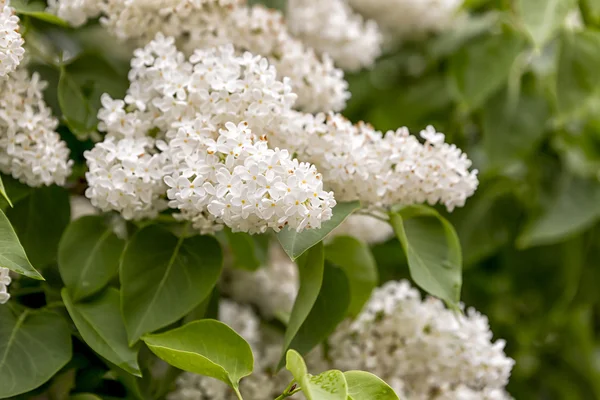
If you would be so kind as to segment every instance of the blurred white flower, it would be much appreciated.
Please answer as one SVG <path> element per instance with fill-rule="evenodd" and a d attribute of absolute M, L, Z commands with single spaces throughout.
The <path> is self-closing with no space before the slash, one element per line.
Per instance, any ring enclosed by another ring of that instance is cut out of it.
<path fill-rule="evenodd" d="M 11 282 L 11 278 L 9 274 L 9 270 L 6 268 L 0 267 L 0 305 L 4 304 L 10 299 L 10 295 L 8 292 L 8 287 Z"/>
<path fill-rule="evenodd" d="M 449 399 L 482 399 L 497 400 L 511 398 L 504 390 L 515 362 L 504 354 L 504 340 L 492 341 L 492 334 L 486 317 L 471 309 L 462 315 L 446 309 L 440 300 L 432 298 L 422 299 L 420 294 L 405 281 L 388 283 L 373 292 L 372 297 L 356 320 L 344 322 L 329 339 L 330 349 L 329 354 L 336 368 L 343 370 L 360 369 L 372 372 L 390 384 L 402 398 L 418 400 Z"/>
<path fill-rule="evenodd" d="M 394 231 L 389 223 L 368 215 L 356 214 L 352 214 L 329 235 L 328 238 L 333 238 L 336 236 L 351 236 L 364 242 L 371 245 L 382 243 L 394 236 Z"/>
<path fill-rule="evenodd" d="M 322 54 L 327 54 L 332 57 L 338 67 L 351 71 L 356 71 L 373 65 L 377 57 L 381 54 L 382 36 L 376 23 L 372 20 L 364 20 L 362 16 L 354 12 L 348 5 L 346 0 L 289 0 L 286 13 L 287 23 L 291 32 L 309 46 Z"/>
<path fill-rule="evenodd" d="M 44 101 L 42 92 L 47 83 L 42 81 L 37 73 L 31 75 L 22 67 L 3 79 L 0 79 L 0 132 L 4 132 L 0 136 L 0 171 L 11 176 L 32 187 L 55 184 L 63 185 L 71 172 L 72 162 L 69 158 L 69 150 L 55 130 L 58 124 L 57 120 L 52 116 L 51 111 Z"/>

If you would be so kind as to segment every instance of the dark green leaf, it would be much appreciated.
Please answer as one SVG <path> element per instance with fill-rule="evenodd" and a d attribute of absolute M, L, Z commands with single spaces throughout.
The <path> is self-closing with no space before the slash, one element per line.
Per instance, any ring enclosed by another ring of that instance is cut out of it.
<path fill-rule="evenodd" d="M 38 188 L 33 190 L 29 196 L 15 204 L 14 208 L 7 210 L 7 216 L 11 221 L 20 240 L 32 264 L 39 269 L 55 261 L 57 257 L 59 240 L 70 219 L 70 205 L 68 193 L 66 189 L 56 186 Z"/>
<path fill-rule="evenodd" d="M 77 394 L 70 396 L 69 400 L 102 400 L 101 398 L 93 394 L 89 393 L 80 393 L 78 394 Z"/>
<path fill-rule="evenodd" d="M 190 323 L 184 326 L 161 334 L 145 335 L 143 339 L 153 353 L 170 364 L 183 370 L 215 378 L 227 383 L 237 392 L 240 379 L 251 374 L 253 370 L 253 356 L 249 344 L 231 328 L 221 322 L 214 320 L 202 320 Z"/>
<path fill-rule="evenodd" d="M 444 300 L 451 306 L 458 307 L 462 281 L 462 260 L 460 243 L 457 235 L 451 224 L 433 209 L 423 206 L 411 206 L 390 214 L 391 223 L 404 249 L 407 256 L 411 277 L 420 287 L 429 293 Z"/>
<path fill-rule="evenodd" d="M 10 199 L 7 194 L 2 180 L 0 176 L 0 195 L 7 201 L 11 208 L 13 205 Z"/>
<path fill-rule="evenodd" d="M 519 35 L 511 31 L 505 31 L 499 34 L 490 34 L 479 38 L 457 52 L 450 60 L 449 74 L 452 86 L 465 107 L 469 110 L 477 109 L 482 104 L 507 81 L 513 63 L 523 48 L 523 41 Z"/>
<path fill-rule="evenodd" d="M 48 311 L 32 311 L 28 310 L 16 317 L 8 307 L 0 307 L 0 398 L 8 398 L 34 389 L 45 383 L 64 366 L 68 363 L 72 354 L 70 332 L 66 323 L 59 315 Z"/>
<path fill-rule="evenodd" d="M 136 233 L 127 245 L 121 262 L 120 277 L 122 288 L 122 298 L 121 305 L 130 344 L 134 343 L 144 334 L 166 326 L 178 320 L 194 309 L 210 294 L 220 275 L 222 266 L 222 251 L 215 237 L 197 236 L 189 238 L 179 238 L 166 230 L 157 226 L 151 225 Z"/>
<path fill-rule="evenodd" d="M 283 248 L 292 260 L 296 259 L 309 249 L 322 240 L 334 229 L 338 226 L 352 213 L 360 208 L 360 202 L 354 200 L 353 202 L 339 203 L 333 208 L 333 215 L 331 219 L 323 223 L 320 229 L 306 229 L 300 233 L 286 228 L 281 231 L 276 235 Z"/>
<path fill-rule="evenodd" d="M 74 301 L 78 301 L 83 298 L 93 294 L 105 287 L 118 272 L 119 260 L 126 242 L 117 237 L 110 226 L 106 222 L 104 216 L 86 216 L 73 222 L 68 226 L 61 239 L 58 252 L 58 263 L 61 276 Z"/>
<path fill-rule="evenodd" d="M 24 249 L 19 240 L 10 222 L 4 213 L 0 209 L 0 267 L 7 268 L 10 270 L 34 279 L 44 280 L 42 276 L 30 263 Z"/>
<path fill-rule="evenodd" d="M 377 286 L 379 279 L 375 260 L 368 246 L 359 240 L 348 236 L 336 236 L 325 248 L 325 258 L 330 262 L 340 267 L 344 271 L 349 282 L 351 295 L 351 300 L 348 312 L 351 316 L 355 316 L 359 314 L 363 307 L 370 297 L 372 290 Z"/>
<path fill-rule="evenodd" d="M 576 5 L 576 0 L 518 0 L 516 6 L 525 28 L 536 47 L 541 49 L 548 41 L 552 39 L 564 22 L 568 14 Z"/>
<path fill-rule="evenodd" d="M 231 250 L 235 259 L 235 266 L 247 270 L 254 271 L 260 268 L 261 263 L 256 254 L 256 249 L 254 241 L 251 235 L 243 232 L 232 232 L 228 227 L 225 230 Z"/>
<path fill-rule="evenodd" d="M 528 247 L 551 244 L 568 238 L 592 226 L 600 217 L 600 184 L 596 179 L 589 180 L 567 176 L 561 183 L 553 202 L 543 213 L 540 217 L 529 223 L 518 239 L 517 243 L 521 247 Z"/>
<path fill-rule="evenodd" d="M 398 396 L 391 387 L 377 376 L 364 371 L 346 371 L 344 375 L 347 383 L 349 400 L 399 400 Z"/>
<path fill-rule="evenodd" d="M 96 129 L 97 121 L 97 109 L 94 110 L 89 101 L 85 96 L 82 89 L 71 75 L 63 67 L 58 86 L 58 99 L 62 114 L 65 121 L 73 133 L 84 138 Z"/>
<path fill-rule="evenodd" d="M 136 376 L 142 376 L 137 360 L 138 349 L 128 347 L 127 335 L 120 311 L 120 302 L 119 291 L 113 288 L 109 288 L 93 299 L 83 303 L 76 303 L 70 297 L 67 289 L 62 289 L 62 297 L 68 311 L 84 341 L 97 353 L 119 367 Z"/>
<path fill-rule="evenodd" d="M 600 89 L 600 68 L 596 68 L 600 63 L 600 32 L 586 30 L 581 32 L 564 32 L 561 37 L 560 51 L 556 92 L 559 109 L 564 113 L 569 113 L 578 109 L 592 96 Z"/>
<path fill-rule="evenodd" d="M 580 6 L 582 10 L 583 17 L 587 24 L 595 25 L 596 26 L 600 26 L 600 0 L 580 0 Z"/>

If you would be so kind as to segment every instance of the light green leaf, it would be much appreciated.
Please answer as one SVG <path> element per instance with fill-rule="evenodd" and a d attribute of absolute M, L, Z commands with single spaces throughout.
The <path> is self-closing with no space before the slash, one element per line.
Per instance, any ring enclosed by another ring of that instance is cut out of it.
<path fill-rule="evenodd" d="M 518 246 L 522 248 L 551 244 L 568 238 L 591 227 L 600 217 L 600 182 L 594 179 L 590 180 L 572 177 L 567 177 L 562 180 L 558 191 L 549 207 L 536 219 L 529 223 L 517 241 Z"/>
<path fill-rule="evenodd" d="M 466 109 L 473 110 L 478 108 L 494 93 L 507 82 L 513 63 L 523 48 L 523 40 L 517 33 L 508 30 L 498 34 L 490 34 L 477 39 L 454 54 L 450 60 L 449 77 L 451 85 Z"/>
<path fill-rule="evenodd" d="M 351 301 L 347 311 L 351 316 L 355 316 L 359 314 L 363 307 L 370 297 L 372 291 L 377 285 L 379 280 L 376 262 L 369 248 L 366 244 L 355 238 L 348 236 L 336 236 L 325 248 L 325 258 L 330 262 L 341 268 L 345 273 L 350 286 Z"/>
<path fill-rule="evenodd" d="M 331 219 L 323 223 L 320 229 L 306 229 L 300 233 L 286 228 L 281 230 L 277 235 L 279 241 L 285 251 L 292 260 L 296 260 L 300 256 L 306 251 L 322 240 L 334 229 L 338 226 L 352 213 L 360 208 L 360 202 L 354 200 L 353 202 L 339 203 L 333 208 L 333 215 Z"/>
<path fill-rule="evenodd" d="M 344 375 L 347 383 L 349 400 L 399 400 L 398 396 L 391 387 L 377 376 L 364 371 L 346 371 Z"/>
<path fill-rule="evenodd" d="M 7 216 L 10 220 L 32 264 L 39 269 L 57 260 L 58 244 L 63 232 L 70 220 L 70 204 L 67 190 L 57 186 L 37 188 L 32 191 L 27 197 L 15 204 L 14 208 L 7 210 Z"/>
<path fill-rule="evenodd" d="M 76 301 L 93 294 L 104 288 L 118 272 L 119 260 L 126 242 L 117 237 L 110 226 L 106 222 L 104 216 L 85 216 L 71 223 L 64 233 L 59 244 L 58 255 L 58 264 L 61 276 L 73 300 Z"/>
<path fill-rule="evenodd" d="M 12 206 L 13 208 L 13 204 L 7 194 L 2 180 L 0 176 L 0 195 L 7 201 L 11 208 Z"/>
<path fill-rule="evenodd" d="M 207 319 L 190 323 L 184 326 L 164 333 L 146 335 L 142 338 L 152 352 L 168 363 L 180 369 L 218 379 L 228 384 L 237 392 L 240 379 L 251 374 L 253 370 L 253 356 L 249 344 L 231 328 L 219 321 Z"/>
<path fill-rule="evenodd" d="M 586 23 L 591 25 L 600 26 L 600 0 L 580 0 L 579 4 L 582 11 L 583 17 Z"/>
<path fill-rule="evenodd" d="M 46 12 L 46 6 L 43 1 L 14 0 L 10 0 L 10 6 L 19 14 L 26 15 L 49 23 L 63 27 L 68 27 L 69 25 L 67 22 L 60 18 L 55 15 Z"/>
<path fill-rule="evenodd" d="M 255 271 L 260 268 L 261 262 L 257 256 L 255 244 L 251 235 L 243 232 L 233 232 L 228 227 L 225 230 L 229 243 L 231 251 L 235 259 L 235 266 L 246 270 Z"/>
<path fill-rule="evenodd" d="M 144 334 L 166 326 L 180 319 L 200 304 L 211 292 L 218 280 L 222 267 L 222 252 L 219 244 L 213 236 L 195 236 L 190 238 L 178 237 L 158 226 L 151 225 L 136 233 L 127 245 L 121 261 L 120 278 L 122 287 L 121 294 L 122 298 L 121 305 L 130 344 L 134 343 Z"/>
<path fill-rule="evenodd" d="M 568 113 L 578 110 L 588 100 L 599 91 L 600 71 L 597 67 L 600 63 L 600 32 L 589 30 L 579 32 L 565 32 L 561 35 L 558 71 L 556 79 L 556 92 L 559 109 L 564 113 Z"/>
<path fill-rule="evenodd" d="M 348 394 L 347 385 L 343 372 L 336 370 L 329 370 L 315 376 L 308 374 L 304 360 L 295 350 L 289 350 L 286 355 L 286 368 L 291 372 L 295 379 L 299 384 L 307 400 L 348 400 Z"/>
<path fill-rule="evenodd" d="M 20 243 L 18 238 L 10 222 L 4 213 L 0 209 L 0 267 L 7 268 L 12 271 L 29 277 L 34 279 L 43 280 L 42 276 L 30 263 L 23 247 Z"/>
<path fill-rule="evenodd" d="M 462 259 L 460 243 L 457 235 L 451 224 L 432 208 L 421 206 L 404 207 L 398 212 L 391 212 L 390 221 L 407 256 L 411 277 L 420 287 L 429 293 L 444 300 L 451 306 L 458 307 L 462 280 Z"/>
<path fill-rule="evenodd" d="M 112 288 L 108 288 L 92 300 L 82 303 L 77 303 L 72 300 L 66 288 L 62 289 L 62 297 L 68 311 L 84 341 L 97 353 L 119 367 L 136 376 L 142 376 L 137 360 L 138 349 L 129 348 L 125 328 L 120 312 L 120 303 L 119 290 Z"/>
<path fill-rule="evenodd" d="M 543 93 L 538 93 L 533 88 L 527 87 L 522 91 L 517 104 L 510 104 L 507 92 L 503 91 L 492 98 L 483 110 L 483 143 L 491 168 L 503 167 L 523 158 L 535 150 L 546 130 L 546 123 L 551 115 L 549 105 Z"/>
<path fill-rule="evenodd" d="M 550 41 L 555 35 L 565 20 L 568 14 L 576 5 L 576 0 L 518 0 L 516 6 L 525 28 L 536 47 L 540 49 Z"/>
<path fill-rule="evenodd" d="M 284 339 L 283 355 L 285 355 L 287 350 L 315 304 L 323 283 L 324 267 L 324 251 L 322 243 L 319 243 L 300 257 L 297 263 L 299 271 L 300 288 L 293 307 L 287 327 Z"/>
<path fill-rule="evenodd" d="M 71 340 L 69 328 L 63 319 L 57 314 L 47 311 L 34 311 L 28 310 L 17 316 L 6 306 L 2 306 L 0 312 L 0 398 L 7 398 L 33 390 L 46 382 L 64 366 L 68 363 L 72 355 Z"/>

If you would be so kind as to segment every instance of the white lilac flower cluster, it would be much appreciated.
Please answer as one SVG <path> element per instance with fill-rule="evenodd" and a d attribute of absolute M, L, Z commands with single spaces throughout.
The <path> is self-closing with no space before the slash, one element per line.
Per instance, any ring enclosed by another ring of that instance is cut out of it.
<path fill-rule="evenodd" d="M 472 309 L 468 309 L 465 316 L 446 309 L 440 300 L 432 298 L 422 299 L 419 292 L 405 281 L 388 283 L 373 292 L 372 297 L 356 320 L 344 322 L 329 339 L 330 349 L 329 354 L 337 369 L 361 369 L 372 372 L 383 379 L 394 388 L 401 397 L 413 400 L 454 399 L 504 400 L 511 398 L 504 390 L 515 362 L 504 354 L 505 341 L 501 340 L 493 341 L 487 318 Z"/>
<path fill-rule="evenodd" d="M 338 236 L 351 236 L 364 242 L 371 245 L 382 243 L 394 236 L 394 231 L 389 223 L 365 214 L 352 214 L 341 224 L 332 231 L 328 238 L 332 239 Z"/>
<path fill-rule="evenodd" d="M 351 7 L 368 18 L 372 19 L 377 22 L 382 30 L 386 33 L 390 40 L 401 40 L 415 38 L 431 33 L 441 32 L 452 27 L 455 22 L 464 0 L 348 0 Z"/>
<path fill-rule="evenodd" d="M 127 219 L 151 218 L 167 206 L 162 196 L 166 188 L 170 207 L 180 210 L 179 217 L 193 222 L 194 227 L 204 232 L 211 232 L 225 224 L 234 230 L 255 233 L 271 228 L 277 231 L 286 226 L 298 230 L 320 227 L 321 222 L 330 219 L 335 202 L 332 192 L 324 192 L 322 178 L 313 165 L 292 159 L 287 150 L 269 148 L 265 136 L 253 133 L 281 124 L 281 116 L 290 109 L 296 97 L 292 92 L 288 80 L 277 81 L 275 69 L 264 58 L 246 53 L 238 56 L 230 46 L 195 51 L 188 62 L 182 53 L 178 52 L 173 39 L 159 35 L 146 46 L 135 51 L 129 76 L 131 84 L 124 100 L 113 100 L 106 94 L 102 99 L 103 107 L 99 113 L 99 129 L 107 132 L 106 140 L 85 154 L 89 165 L 87 195 L 95 205 L 105 210 L 117 210 Z M 149 132 L 158 135 L 158 139 L 148 136 Z"/>
<path fill-rule="evenodd" d="M 324 173 L 323 177 L 328 189 L 333 190 L 338 201 L 362 200 L 363 206 L 385 207 L 397 204 L 408 205 L 426 203 L 432 205 L 438 203 L 444 204 L 450 212 L 456 207 L 462 207 L 478 186 L 477 170 L 468 171 L 472 163 L 463 152 L 454 145 L 446 144 L 444 135 L 438 132 L 431 126 L 421 132 L 422 143 L 405 128 L 383 134 L 364 122 L 354 125 L 339 114 L 319 114 L 315 116 L 291 111 L 288 120 L 278 132 L 272 132 L 270 136 L 271 141 L 296 153 L 300 159 L 313 163 Z"/>
<path fill-rule="evenodd" d="M 143 45 L 150 41 L 158 32 L 174 37 L 189 55 L 195 50 L 228 44 L 233 44 L 240 53 L 246 51 L 266 57 L 282 77 L 289 77 L 294 91 L 298 96 L 297 108 L 310 112 L 341 110 L 349 97 L 348 86 L 340 69 L 335 68 L 330 57 L 326 55 L 319 57 L 299 40 L 291 36 L 281 13 L 259 6 L 247 6 L 240 0 L 75 0 L 53 0 L 50 10 L 73 23 L 80 24 L 85 16 L 101 15 L 101 23 L 120 38 Z"/>
<path fill-rule="evenodd" d="M 247 271 L 235 268 L 226 269 L 223 277 L 221 286 L 223 293 L 239 303 L 251 304 L 257 308 L 261 316 L 268 319 L 287 316 L 291 311 L 299 288 L 298 273 L 296 266 L 278 244 L 269 246 L 269 255 L 266 264 L 256 271 Z"/>
<path fill-rule="evenodd" d="M 63 185 L 71 172 L 72 160 L 69 160 L 69 150 L 56 131 L 58 121 L 52 116 L 50 108 L 44 103 L 43 92 L 47 82 L 41 81 L 37 72 L 30 76 L 22 66 L 5 78 L 0 80 L 0 133 L 0 171 L 13 177 L 30 186 L 34 187 L 54 184 Z"/>
<path fill-rule="evenodd" d="M 19 18 L 14 14 L 14 10 L 7 4 L 2 4 L 5 2 L 0 2 L 0 8 L 2 9 L 0 13 L 0 78 L 6 76 L 15 70 L 22 60 L 25 52 L 23 46 L 24 42 L 19 31 Z"/>
<path fill-rule="evenodd" d="M 0 267 L 0 305 L 5 303 L 10 299 L 10 295 L 8 292 L 8 286 L 9 286 L 11 282 L 11 278 L 9 274 L 9 270 L 6 268 Z"/>
<path fill-rule="evenodd" d="M 221 300 L 219 308 L 219 319 L 231 327 L 249 343 L 253 351 L 255 364 L 253 374 L 243 379 L 240 385 L 240 390 L 245 398 L 257 400 L 271 400 L 281 394 L 292 378 L 285 370 L 278 374 L 273 374 L 272 369 L 276 364 L 281 353 L 282 339 L 281 335 L 276 332 L 272 332 L 261 325 L 261 321 L 251 308 L 228 300 Z M 191 373 L 184 373 L 177 379 L 177 389 L 168 395 L 168 400 L 236 400 L 237 397 L 231 388 L 224 383 L 215 379 Z"/>
<path fill-rule="evenodd" d="M 355 71 L 372 66 L 381 53 L 382 36 L 376 23 L 372 20 L 364 20 L 362 16 L 354 12 L 348 5 L 346 0 L 289 0 L 286 14 L 289 30 L 297 37 L 320 53 L 331 55 L 336 65 L 345 70 Z"/>

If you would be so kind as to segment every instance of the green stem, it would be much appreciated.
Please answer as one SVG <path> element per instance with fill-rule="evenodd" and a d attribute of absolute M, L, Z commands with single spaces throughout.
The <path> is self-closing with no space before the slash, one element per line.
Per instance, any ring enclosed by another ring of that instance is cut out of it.
<path fill-rule="evenodd" d="M 237 396 L 239 400 L 243 400 L 243 398 L 240 392 L 238 387 L 233 387 L 234 390 L 236 395 Z"/>
<path fill-rule="evenodd" d="M 280 395 L 274 400 L 281 400 L 291 396 L 301 390 L 301 388 L 295 388 L 295 380 L 292 380 L 281 395 Z"/>

